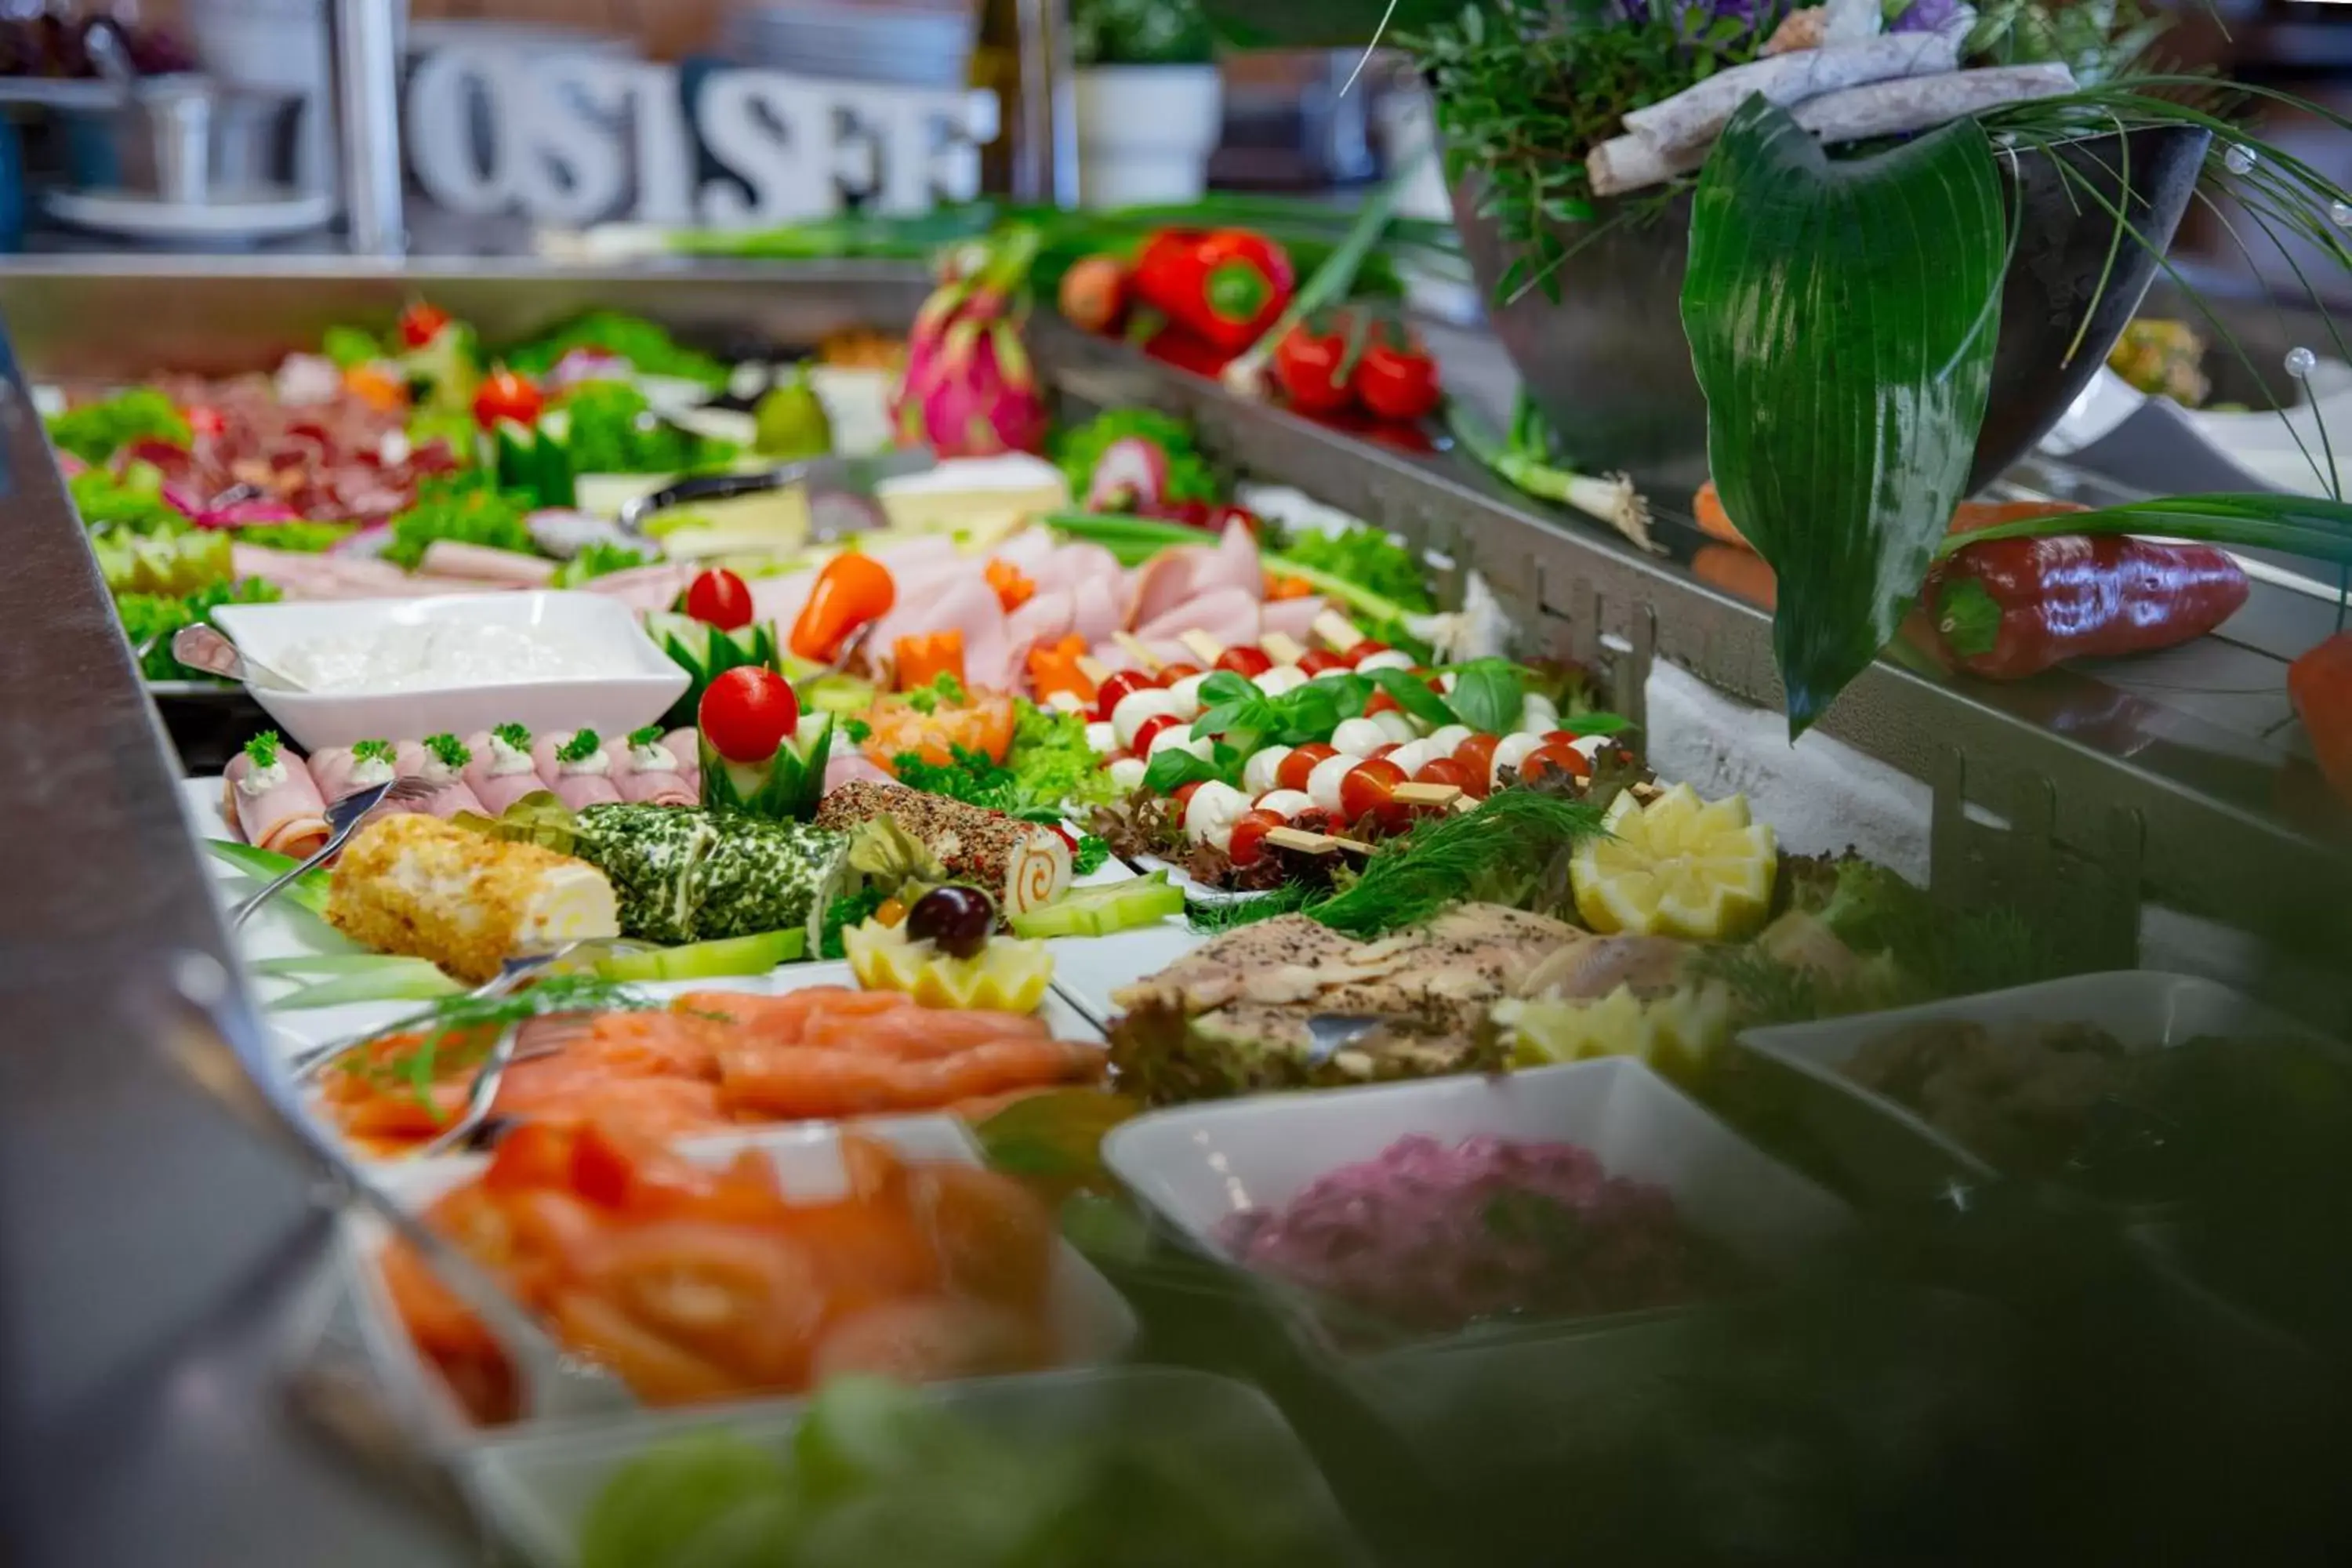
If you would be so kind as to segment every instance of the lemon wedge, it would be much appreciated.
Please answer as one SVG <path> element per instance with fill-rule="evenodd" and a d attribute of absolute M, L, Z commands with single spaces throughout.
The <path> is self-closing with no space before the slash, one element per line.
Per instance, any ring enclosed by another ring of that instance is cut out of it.
<path fill-rule="evenodd" d="M 971 959 L 941 953 L 932 942 L 908 941 L 902 926 L 886 926 L 871 920 L 843 931 L 843 948 L 854 975 L 866 989 L 901 991 L 924 1007 L 1033 1013 L 1043 1004 L 1053 974 L 1053 961 L 1045 941 L 992 940 Z"/>
<path fill-rule="evenodd" d="M 1628 793 L 1619 795 L 1603 819 L 1607 834 L 1580 843 L 1571 861 L 1571 884 L 1579 914 L 1594 931 L 1671 936 L 1697 941 L 1735 941 L 1760 928 L 1769 913 L 1777 867 L 1777 840 L 1769 825 L 1752 824 L 1744 795 L 1706 803 L 1686 784 L 1677 784 L 1643 806 Z"/>
<path fill-rule="evenodd" d="M 1516 1066 L 1539 1066 L 1617 1055 L 1635 1057 L 1670 1079 L 1689 1082 L 1696 1078 L 1734 1031 L 1730 999 L 1721 987 L 1711 985 L 1644 1001 L 1622 984 L 1600 1000 L 1507 1000 L 1497 1004 L 1492 1014 Z"/>

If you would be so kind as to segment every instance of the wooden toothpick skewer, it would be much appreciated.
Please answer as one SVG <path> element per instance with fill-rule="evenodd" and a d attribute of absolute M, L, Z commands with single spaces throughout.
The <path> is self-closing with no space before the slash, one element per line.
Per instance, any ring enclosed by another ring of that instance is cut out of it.
<path fill-rule="evenodd" d="M 1268 633 L 1260 638 L 1260 647 L 1278 666 L 1296 666 L 1307 651 L 1304 647 L 1286 635 L 1279 633 Z"/>
<path fill-rule="evenodd" d="M 1366 635 L 1339 612 L 1327 609 L 1318 616 L 1312 624 L 1311 630 L 1328 643 L 1336 651 L 1343 653 L 1366 638 Z"/>
<path fill-rule="evenodd" d="M 1213 667 L 1224 651 L 1224 647 L 1204 631 L 1196 628 L 1184 632 L 1179 638 L 1204 668 Z"/>
<path fill-rule="evenodd" d="M 1271 828 L 1264 835 L 1264 842 L 1305 854 L 1326 855 L 1341 852 L 1370 855 L 1373 846 L 1357 840 L 1286 826 Z"/>
<path fill-rule="evenodd" d="M 1158 673 L 1166 664 L 1146 644 L 1130 633 L 1122 631 L 1115 634 L 1113 640 L 1139 666 L 1149 673 Z"/>

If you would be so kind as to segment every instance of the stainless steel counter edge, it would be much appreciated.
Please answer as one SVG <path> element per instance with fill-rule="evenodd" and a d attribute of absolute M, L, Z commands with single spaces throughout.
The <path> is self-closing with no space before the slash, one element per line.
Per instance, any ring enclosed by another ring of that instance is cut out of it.
<path fill-rule="evenodd" d="M 184 1088 L 143 1026 L 142 1000 L 176 951 L 226 954 L 226 940 L 180 806 L 173 766 L 9 350 L 0 347 L 0 505 L 10 558 L 0 585 L 6 678 L 0 679 L 0 820 L 7 824 L 8 898 L 0 901 L 0 999 L 8 1036 L 0 1056 L 0 1556 L 25 1568 L 307 1568 L 464 1561 L 461 1543 L 432 1534 L 425 1518 L 345 1468 L 281 1410 L 274 1373 L 307 1298 L 324 1236 L 302 1176 Z"/>

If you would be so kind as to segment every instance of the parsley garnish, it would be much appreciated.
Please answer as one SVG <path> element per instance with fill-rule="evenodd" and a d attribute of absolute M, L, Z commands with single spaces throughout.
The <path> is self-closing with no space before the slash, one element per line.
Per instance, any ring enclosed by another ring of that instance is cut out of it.
<path fill-rule="evenodd" d="M 529 752 L 532 742 L 531 732 L 525 727 L 518 723 L 509 723 L 498 726 L 492 731 L 493 737 L 516 752 Z"/>
<path fill-rule="evenodd" d="M 860 719 L 851 718 L 844 723 L 844 731 L 852 744 L 862 745 L 870 740 L 873 732 L 871 725 Z"/>
<path fill-rule="evenodd" d="M 352 749 L 352 759 L 358 763 L 380 762 L 389 765 L 394 762 L 396 754 L 394 743 L 386 739 L 371 739 L 356 742 Z"/>
<path fill-rule="evenodd" d="M 423 744 L 431 756 L 453 771 L 461 770 L 471 761 L 471 751 L 454 734 L 444 732 L 426 737 Z"/>
<path fill-rule="evenodd" d="M 650 724 L 633 731 L 627 736 L 627 743 L 633 750 L 652 746 L 658 743 L 664 732 L 659 724 Z"/>
<path fill-rule="evenodd" d="M 902 694 L 907 705 L 924 715 L 934 714 L 943 702 L 950 707 L 961 707 L 969 703 L 970 695 L 962 682 L 950 673 L 942 673 L 928 685 L 913 689 Z"/>
<path fill-rule="evenodd" d="M 267 771 L 277 766 L 279 761 L 281 740 L 278 732 L 274 730 L 267 730 L 255 736 L 246 743 L 243 751 L 256 771 Z"/>
<path fill-rule="evenodd" d="M 887 900 L 887 895 L 877 886 L 869 886 L 856 892 L 837 897 L 828 906 L 823 920 L 818 957 L 824 959 L 838 959 L 845 956 L 842 934 L 845 929 L 860 923 L 873 915 Z"/>
<path fill-rule="evenodd" d="M 558 762 L 567 763 L 580 762 L 600 751 L 602 742 L 594 730 L 583 728 L 578 731 L 559 747 L 555 754 Z"/>
<path fill-rule="evenodd" d="M 1085 876 L 1101 868 L 1109 858 L 1109 846 L 1103 837 L 1091 834 L 1081 834 L 1074 856 L 1074 875 Z"/>

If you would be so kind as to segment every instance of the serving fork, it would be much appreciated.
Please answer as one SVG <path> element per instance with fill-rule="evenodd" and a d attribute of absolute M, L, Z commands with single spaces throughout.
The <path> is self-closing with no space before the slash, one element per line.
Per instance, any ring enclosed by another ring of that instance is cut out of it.
<path fill-rule="evenodd" d="M 259 910 L 295 881 L 335 855 L 366 817 L 383 805 L 417 805 L 436 793 L 439 787 L 411 774 L 349 793 L 327 807 L 325 816 L 331 834 L 320 848 L 300 863 L 279 875 L 230 910 L 226 919 L 231 932 L 238 931 Z"/>
<path fill-rule="evenodd" d="M 516 1374 L 521 1415 L 530 1418 L 602 1416 L 635 1410 L 639 1404 L 624 1383 L 599 1365 L 566 1352 L 493 1276 L 466 1252 L 426 1225 L 369 1175 L 280 1092 L 273 1090 L 258 1068 L 268 1053 L 234 1005 L 228 973 L 208 955 L 186 952 L 172 963 L 163 1038 L 166 1055 L 193 1082 L 256 1132 L 297 1154 L 330 1183 L 341 1201 L 361 1203 L 412 1248 L 430 1270 L 498 1340 Z"/>

